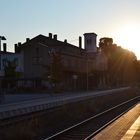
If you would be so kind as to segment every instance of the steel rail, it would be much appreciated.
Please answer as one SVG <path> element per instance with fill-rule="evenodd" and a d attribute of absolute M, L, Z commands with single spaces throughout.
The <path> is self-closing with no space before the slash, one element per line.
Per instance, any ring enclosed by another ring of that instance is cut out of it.
<path fill-rule="evenodd" d="M 134 104 L 134 105 L 130 107 L 126 110 L 113 119 L 98 129 L 86 138 L 83 140 L 89 140 L 101 131 L 115 121 L 122 116 L 127 112 L 133 108 L 136 104 Z M 139 98 L 139 97 L 138 96 L 138 98 Z"/>
<path fill-rule="evenodd" d="M 71 131 L 77 127 L 79 127 L 85 124 L 86 123 L 87 123 L 92 120 L 101 116 L 102 115 L 103 115 L 113 110 L 117 109 L 117 108 L 127 104 L 139 98 L 140 98 L 140 96 L 136 96 L 138 97 L 135 97 L 131 99 L 121 103 L 111 108 L 106 110 L 91 117 L 87 119 L 86 119 L 83 121 L 72 126 L 57 133 L 43 140 L 49 140 L 56 139 L 54 138 L 61 136 L 59 135 L 63 135 L 68 132 Z M 131 107 L 116 117 L 101 127 L 97 130 L 87 137 L 86 136 L 85 140 L 89 140 L 91 138 L 107 126 L 121 116 L 133 107 L 132 105 Z"/>

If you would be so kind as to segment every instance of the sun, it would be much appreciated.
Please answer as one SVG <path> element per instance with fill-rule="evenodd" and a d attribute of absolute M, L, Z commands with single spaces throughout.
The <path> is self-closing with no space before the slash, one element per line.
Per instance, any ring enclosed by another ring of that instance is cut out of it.
<path fill-rule="evenodd" d="M 136 24 L 128 24 L 130 25 L 126 25 L 120 28 L 115 31 L 113 36 L 114 36 L 113 38 L 115 43 L 118 45 L 120 45 L 122 47 L 134 52 L 137 57 L 137 59 L 139 59 L 140 61 L 140 25 Z"/>

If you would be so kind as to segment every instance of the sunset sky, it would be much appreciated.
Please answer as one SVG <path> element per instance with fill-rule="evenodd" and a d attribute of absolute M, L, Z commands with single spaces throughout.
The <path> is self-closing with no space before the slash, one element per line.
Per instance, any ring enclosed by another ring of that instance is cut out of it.
<path fill-rule="evenodd" d="M 48 36 L 49 31 L 50 32 L 58 35 L 58 39 L 63 41 L 64 39 L 68 39 L 68 42 L 74 44 L 78 44 L 78 36 L 82 35 L 87 32 L 95 32 L 98 36 L 98 40 L 102 37 L 112 37 L 115 43 L 130 50 L 134 51 L 138 59 L 140 59 L 140 53 L 139 49 L 140 47 L 139 43 L 140 37 L 140 0 L 0 0 L 0 35 L 7 37 L 8 50 L 13 52 L 14 44 L 18 42 L 24 42 L 27 37 L 31 38 L 37 36 L 35 35 L 42 34 Z"/>

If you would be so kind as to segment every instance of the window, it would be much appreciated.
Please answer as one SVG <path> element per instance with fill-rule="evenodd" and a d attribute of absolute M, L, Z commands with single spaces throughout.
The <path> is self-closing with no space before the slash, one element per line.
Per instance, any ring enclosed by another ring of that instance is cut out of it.
<path fill-rule="evenodd" d="M 16 66 L 18 66 L 18 58 L 15 58 L 14 61 Z"/>
<path fill-rule="evenodd" d="M 40 48 L 36 47 L 36 55 L 39 55 L 39 49 Z"/>
<path fill-rule="evenodd" d="M 63 62 L 64 66 L 68 66 L 68 61 L 65 59 Z"/>
<path fill-rule="evenodd" d="M 87 43 L 89 46 L 92 42 L 92 40 L 91 39 L 87 39 Z"/>
<path fill-rule="evenodd" d="M 42 58 L 40 57 L 33 57 L 33 64 L 40 64 L 42 60 Z"/>
<path fill-rule="evenodd" d="M 3 65 L 4 68 L 7 64 L 7 59 L 3 59 L 2 61 Z"/>

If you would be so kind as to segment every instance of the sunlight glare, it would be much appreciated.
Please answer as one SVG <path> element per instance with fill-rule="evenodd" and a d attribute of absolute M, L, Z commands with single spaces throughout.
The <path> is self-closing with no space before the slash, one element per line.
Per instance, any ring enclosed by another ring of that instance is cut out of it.
<path fill-rule="evenodd" d="M 129 25 L 122 27 L 117 30 L 116 31 L 114 35 L 114 39 L 113 37 L 115 43 L 117 43 L 117 45 L 121 45 L 120 46 L 134 52 L 137 57 L 137 59 L 140 59 L 140 25 L 134 24 L 130 24 L 132 25 Z"/>

